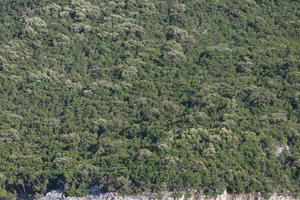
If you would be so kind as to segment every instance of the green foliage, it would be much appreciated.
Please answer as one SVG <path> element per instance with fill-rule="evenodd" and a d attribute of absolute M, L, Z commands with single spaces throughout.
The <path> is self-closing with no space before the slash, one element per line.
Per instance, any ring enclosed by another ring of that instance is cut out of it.
<path fill-rule="evenodd" d="M 68 195 L 82 196 L 86 194 L 90 186 L 98 185 L 104 190 L 132 194 L 145 191 L 175 191 L 200 190 L 211 195 L 222 193 L 225 189 L 231 193 L 261 192 L 265 194 L 276 192 L 299 194 L 300 134 L 300 75 L 299 60 L 300 44 L 299 1 L 232 0 L 216 1 L 198 0 L 193 1 L 97 0 L 13 1 L 1 0 L 0 7 L 0 199 L 12 199 L 25 192 L 32 196 L 54 189 L 61 189 Z"/>

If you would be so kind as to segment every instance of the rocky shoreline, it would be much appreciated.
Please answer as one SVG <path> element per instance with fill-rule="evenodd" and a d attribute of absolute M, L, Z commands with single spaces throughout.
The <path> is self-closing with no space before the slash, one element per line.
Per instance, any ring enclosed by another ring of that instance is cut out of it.
<path fill-rule="evenodd" d="M 172 197 L 172 193 L 154 194 L 147 194 L 127 196 L 120 195 L 116 193 L 99 193 L 95 192 L 85 197 L 65 197 L 64 194 L 58 191 L 53 191 L 48 193 L 43 197 L 36 200 L 151 200 L 155 199 L 168 200 L 264 200 L 264 199 L 261 194 L 238 194 L 240 195 L 232 194 L 227 194 L 226 191 L 221 195 L 215 196 L 217 197 L 212 197 L 206 196 L 202 194 L 195 194 L 188 197 L 184 195 L 180 197 Z M 279 195 L 275 193 L 268 198 L 268 200 L 299 200 L 299 198 L 297 198 L 289 196 L 285 196 Z M 155 197 L 155 195 L 160 195 L 160 198 Z"/>

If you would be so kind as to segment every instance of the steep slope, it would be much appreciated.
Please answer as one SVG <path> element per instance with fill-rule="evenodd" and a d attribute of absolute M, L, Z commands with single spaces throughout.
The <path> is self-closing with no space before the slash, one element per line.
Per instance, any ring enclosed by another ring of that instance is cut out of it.
<path fill-rule="evenodd" d="M 0 198 L 12 199 L 19 193 L 39 194 L 54 189 L 61 189 L 68 195 L 86 195 L 88 186 L 99 185 L 105 190 L 132 193 L 147 191 L 179 191 L 192 189 L 200 190 L 208 194 L 221 194 L 225 189 L 230 193 L 273 192 L 299 194 L 300 171 L 300 110 L 299 106 L 300 88 L 300 1 L 231 0 L 215 1 L 197 0 L 192 1 L 130 0 L 71 0 L 40 1 L 30 0 L 2 0 L 0 4 L 0 192 Z"/>

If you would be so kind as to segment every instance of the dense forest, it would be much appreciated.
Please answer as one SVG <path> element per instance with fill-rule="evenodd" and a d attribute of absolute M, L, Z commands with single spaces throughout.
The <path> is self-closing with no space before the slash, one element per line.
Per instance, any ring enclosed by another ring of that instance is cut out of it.
<path fill-rule="evenodd" d="M 52 189 L 60 189 L 68 195 L 86 195 L 90 186 L 98 185 L 105 191 L 133 194 L 148 191 L 200 191 L 209 195 L 221 194 L 224 190 L 231 194 L 258 192 L 268 195 L 274 191 L 300 197 L 300 3 L 295 0 L 0 0 L 0 199 L 14 199 L 23 193 L 36 197 Z"/>

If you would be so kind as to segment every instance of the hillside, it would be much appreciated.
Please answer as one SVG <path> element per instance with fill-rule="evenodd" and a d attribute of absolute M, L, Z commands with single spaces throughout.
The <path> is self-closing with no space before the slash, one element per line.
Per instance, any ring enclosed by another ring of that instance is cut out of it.
<path fill-rule="evenodd" d="M 90 186 L 98 185 L 105 191 L 132 194 L 150 191 L 179 191 L 198 190 L 207 195 L 222 194 L 224 190 L 231 194 L 260 192 L 266 194 L 276 192 L 295 196 L 300 195 L 300 3 L 296 0 L 164 0 L 1 0 L 0 5 L 0 194 L 0 199 L 15 199 L 18 194 L 27 193 L 34 197 L 54 189 L 62 189 L 66 195 L 85 196 Z"/>

